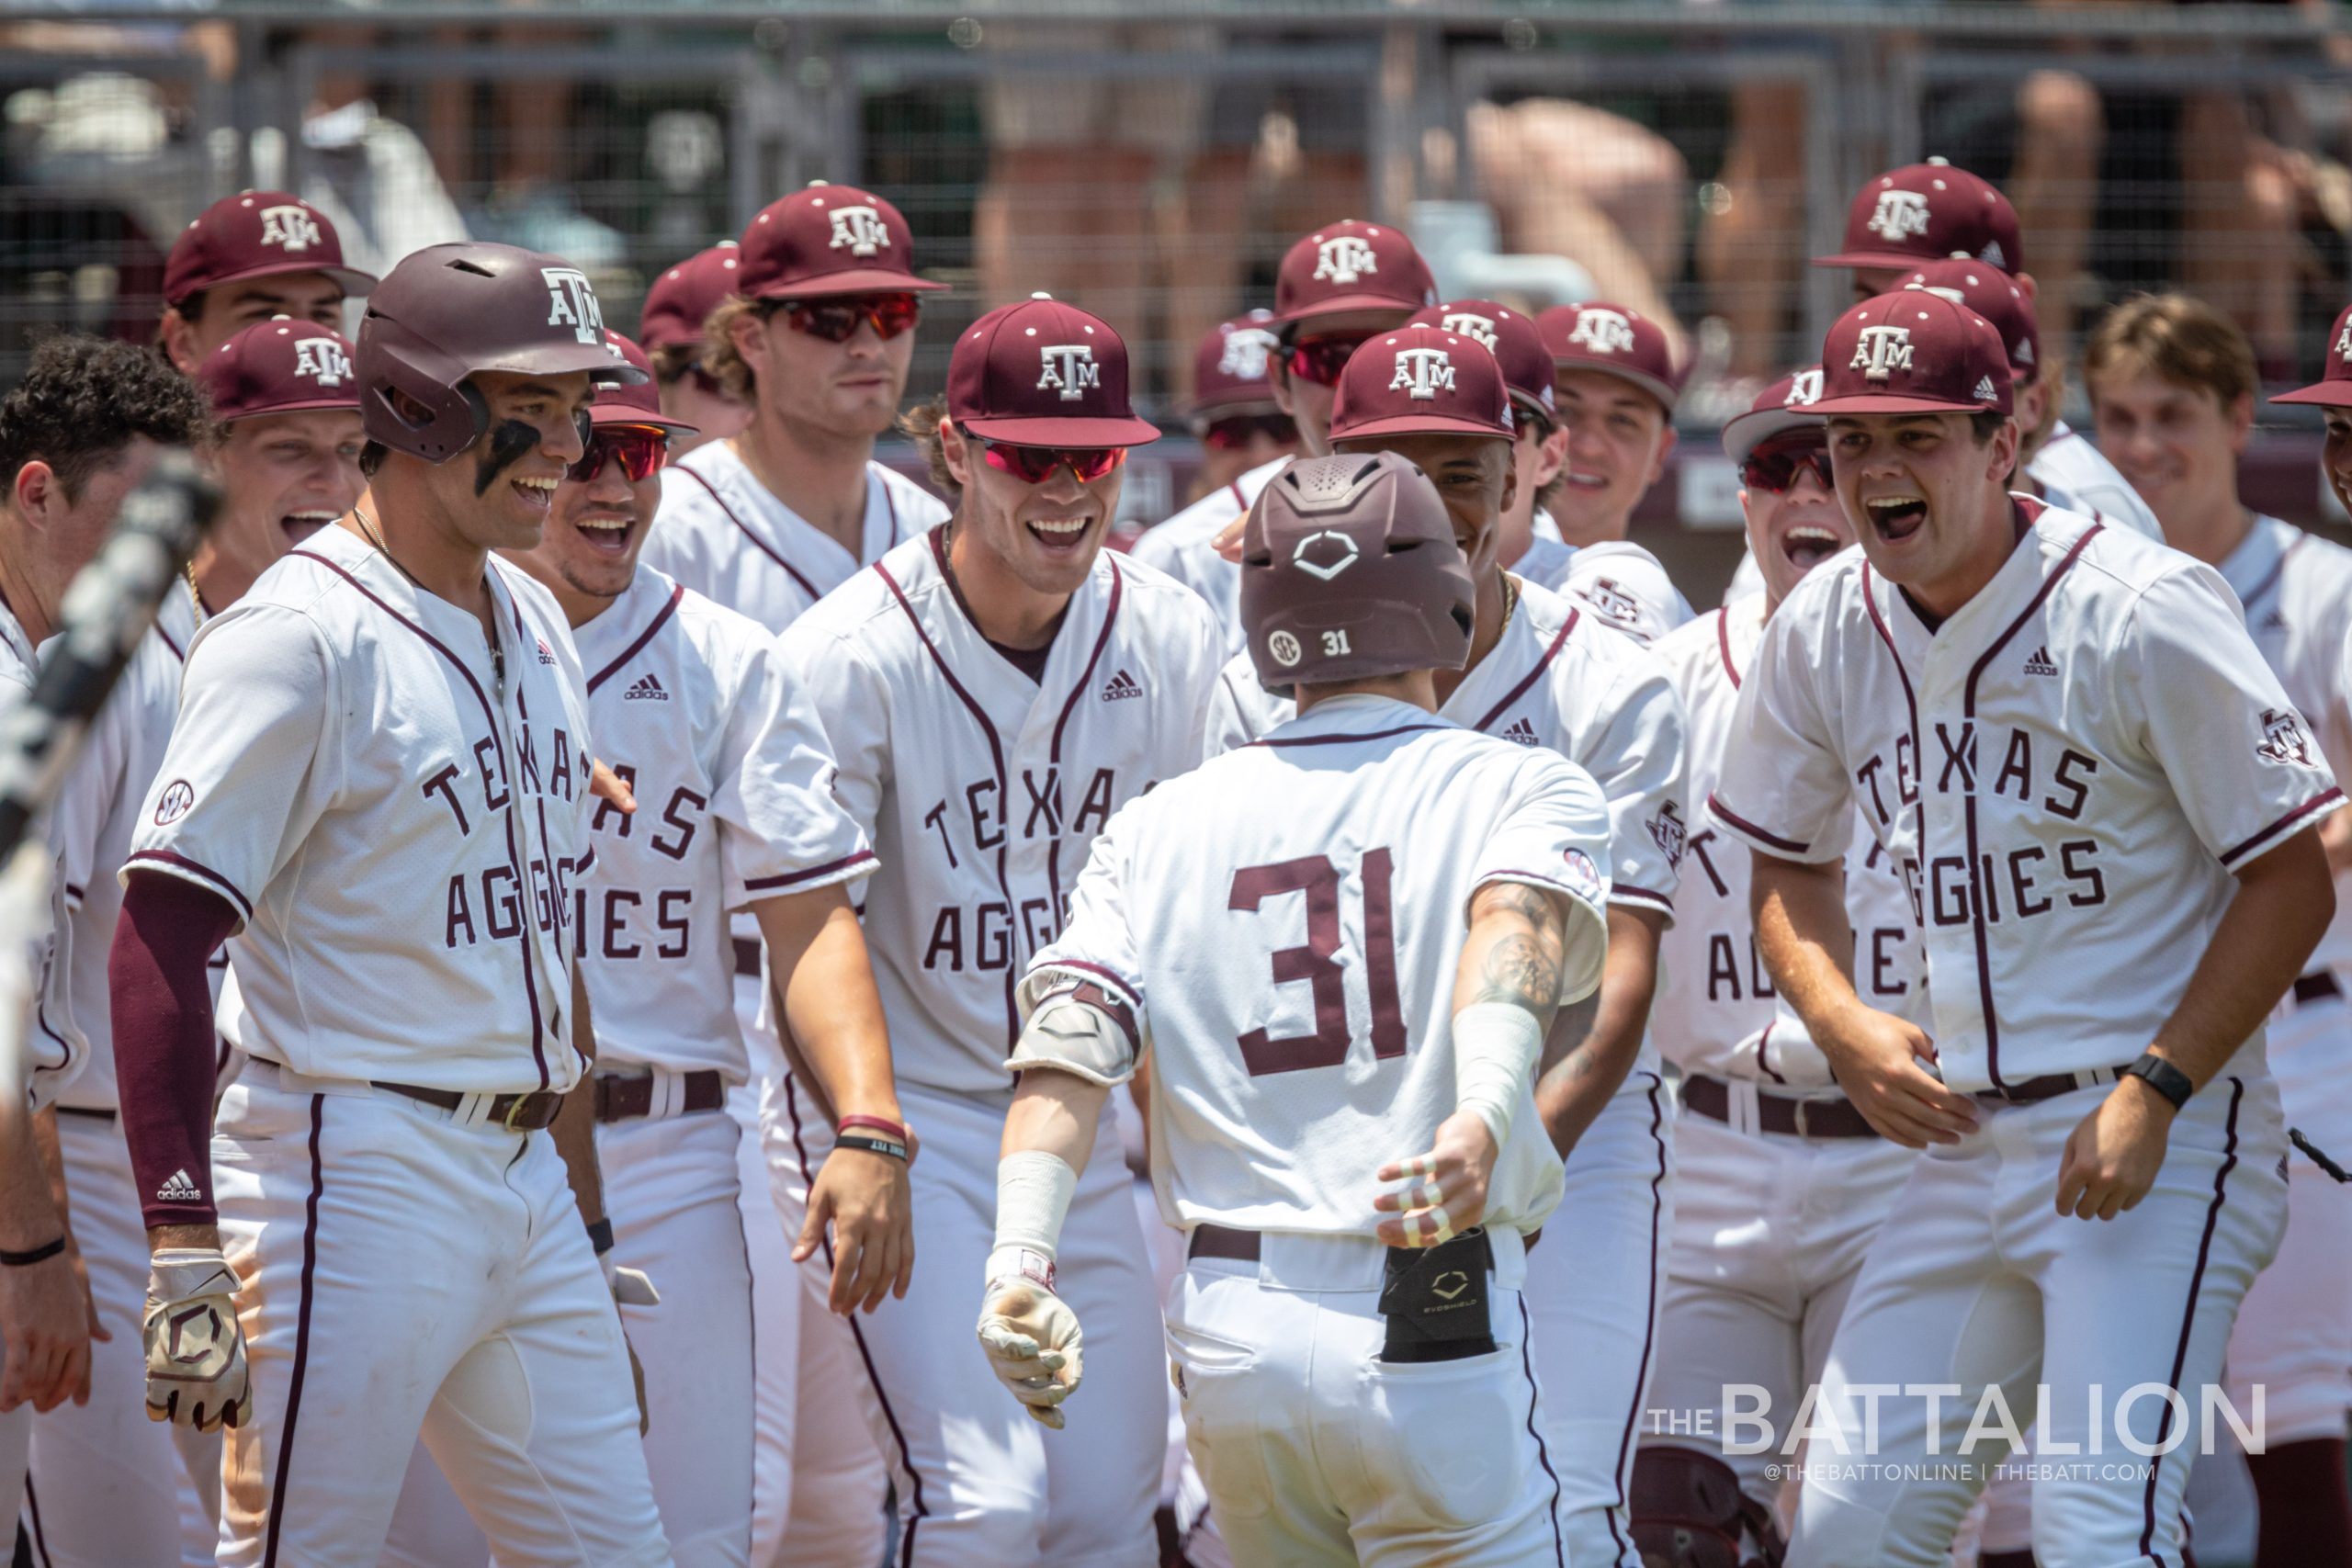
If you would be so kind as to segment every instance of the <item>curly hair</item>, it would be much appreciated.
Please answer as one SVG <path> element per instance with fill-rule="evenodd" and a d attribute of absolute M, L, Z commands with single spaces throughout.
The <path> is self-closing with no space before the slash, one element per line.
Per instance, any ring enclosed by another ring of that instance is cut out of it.
<path fill-rule="evenodd" d="M 37 345 L 24 378 L 0 400 L 0 482 L 11 486 L 27 462 L 43 461 L 56 473 L 69 502 L 78 500 L 89 478 L 141 435 L 164 446 L 194 446 L 209 438 L 211 424 L 207 399 L 198 386 L 144 346 L 79 334 L 55 336 Z"/>
<path fill-rule="evenodd" d="M 945 460 L 940 429 L 947 421 L 945 395 L 939 394 L 903 412 L 897 421 L 897 429 L 912 442 L 923 458 L 933 487 L 950 501 L 960 500 L 961 490 Z"/>

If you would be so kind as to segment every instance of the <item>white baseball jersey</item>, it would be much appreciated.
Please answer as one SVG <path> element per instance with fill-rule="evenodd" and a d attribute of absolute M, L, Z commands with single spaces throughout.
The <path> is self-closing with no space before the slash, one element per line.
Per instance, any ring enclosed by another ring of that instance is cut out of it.
<path fill-rule="evenodd" d="M 752 618 L 773 633 L 780 632 L 811 604 L 905 539 L 918 536 L 949 514 L 945 505 L 917 484 L 877 462 L 869 462 L 862 549 L 854 558 L 838 541 L 786 507 L 753 476 L 730 440 L 699 446 L 662 471 L 662 498 L 642 553 L 642 564 L 656 568 L 692 590 Z"/>
<path fill-rule="evenodd" d="M 1688 875 L 1677 888 L 1676 920 L 1661 942 L 1661 977 L 1650 1016 L 1650 1030 L 1663 1055 L 1686 1071 L 1786 1089 L 1826 1089 L 1835 1084 L 1827 1065 L 1791 1009 L 1780 1000 L 1757 947 L 1749 905 L 1751 857 L 1747 848 L 1702 818 L 1688 835 Z M 1717 786 L 1740 687 L 1763 634 L 1765 602 L 1760 593 L 1702 617 L 1664 638 L 1655 649 L 1684 701 L 1689 721 L 1688 796 L 1702 803 Z M 1859 995 L 1872 1008 L 1927 1022 L 1924 957 L 1903 881 L 1875 837 L 1859 834 L 1846 854 L 1847 907 L 1855 937 L 1854 976 Z"/>
<path fill-rule="evenodd" d="M 241 1044 L 248 1054 L 317 1077 L 401 1082 L 466 1093 L 569 1089 L 581 1072 L 569 1035 L 571 886 L 590 866 L 588 704 L 572 639 L 550 594 L 518 570 L 492 558 L 487 570 L 500 645 L 495 658 L 474 615 L 422 591 L 357 534 L 330 526 L 272 566 L 240 602 L 205 622 L 190 647 L 179 722 L 143 807 L 126 868 L 177 874 L 231 900 L 242 919 L 232 948 L 247 1016 Z"/>
<path fill-rule="evenodd" d="M 1853 832 L 1854 807 L 1900 867 L 1925 931 L 1936 1043 L 1945 1081 L 1965 1092 L 2132 1059 L 2174 1010 L 2234 886 L 2231 872 L 2342 804 L 2342 795 L 2295 708 L 2255 647 L 2218 572 L 2120 529 L 2016 497 L 2020 542 L 1984 590 L 1934 628 L 1855 551 L 1814 569 L 1768 625 L 1741 693 L 1711 811 L 1725 830 L 1765 853 L 1815 864 L 1843 856 Z M 2260 1076 L 2264 1055 L 2257 1032 L 2233 1070 Z"/>
<path fill-rule="evenodd" d="M 1213 618 L 1195 594 L 1149 568 L 1103 550 L 1070 602 L 1041 676 L 1034 681 L 980 636 L 948 580 L 938 530 L 898 547 L 797 621 L 785 637 L 786 653 L 806 681 L 839 764 L 833 790 L 883 862 L 865 889 L 865 930 L 900 1079 L 954 1092 L 1001 1094 L 1010 1085 L 1001 1065 L 1018 1033 L 1014 986 L 1028 958 L 1053 940 L 1090 844 L 1120 805 L 1196 764 L 1220 650 Z"/>
<path fill-rule="evenodd" d="M 1153 1042 L 1150 1167 L 1161 1213 L 1170 1224 L 1359 1235 L 1372 1231 L 1379 1166 L 1423 1150 L 1457 1105 L 1451 1034 L 1453 987 L 1473 893 L 1491 882 L 1521 882 L 1565 896 L 1571 911 L 1562 972 L 1563 1000 L 1581 999 L 1599 984 L 1605 949 L 1611 821 L 1599 787 L 1588 773 L 1545 749 L 1513 747 L 1385 696 L 1354 694 L 1334 698 L 1134 802 L 1095 840 L 1062 936 L 1034 961 L 1024 997 L 1064 975 L 1104 983 L 1135 1007 L 1139 1038 Z M 1558 1201 L 1563 1168 L 1533 1107 L 1532 1089 L 1522 1096 L 1488 1194 L 1488 1224 L 1527 1230 L 1540 1226 Z"/>
<path fill-rule="evenodd" d="M 1606 541 L 1578 548 L 1539 534 L 1511 570 L 1526 581 L 1581 598 L 1604 622 L 1645 646 L 1691 620 L 1694 612 L 1653 553 L 1628 541 Z"/>
<path fill-rule="evenodd" d="M 33 986 L 31 1013 L 24 1021 L 29 1102 L 37 1110 L 53 1103 L 64 1088 L 83 1073 L 90 1055 L 84 1033 L 76 1022 L 71 987 L 72 937 L 68 840 L 85 837 L 93 826 L 68 820 L 69 807 L 63 800 L 30 829 L 46 835 L 58 858 L 51 868 L 48 928 L 28 933 L 26 960 Z M 39 655 L 4 598 L 0 598 L 0 713 L 30 697 L 38 678 Z M 87 769 L 77 760 L 76 776 Z"/>
<path fill-rule="evenodd" d="M 1611 902 L 1672 918 L 1689 819 L 1684 778 L 1687 727 L 1683 707 L 1665 668 L 1653 654 L 1597 622 L 1582 601 L 1522 583 L 1519 604 L 1495 647 L 1444 701 L 1439 714 L 1455 724 L 1532 748 L 1549 748 L 1576 763 L 1600 785 L 1611 815 Z M 1212 707 L 1208 749 L 1213 755 L 1261 739 L 1294 715 L 1292 701 L 1266 692 L 1246 653 L 1225 667 Z M 1631 1074 L 1658 1071 L 1657 1047 L 1646 1041 Z"/>
<path fill-rule="evenodd" d="M 2310 728 L 2312 738 L 2339 780 L 2352 769 L 2352 671 L 2345 664 L 2352 655 L 2352 551 L 2280 520 L 2263 515 L 2218 569 L 2243 606 L 2249 633 Z M 2337 914 L 2311 962 L 2312 967 L 2352 965 L 2352 878 L 2340 883 Z"/>
<path fill-rule="evenodd" d="M 2131 484 L 2089 440 L 2060 420 L 2025 470 L 2049 505 L 2122 526 L 2157 543 L 2165 542 L 2161 525 Z"/>
<path fill-rule="evenodd" d="M 1201 596 L 1216 615 L 1224 654 L 1228 656 L 1244 649 L 1247 632 L 1240 623 L 1238 606 L 1239 567 L 1217 554 L 1212 542 L 1234 521 L 1246 513 L 1272 479 L 1293 459 L 1284 457 L 1253 468 L 1147 531 L 1132 547 L 1131 557 L 1177 580 Z"/>
<path fill-rule="evenodd" d="M 827 789 L 832 761 L 810 698 L 789 676 L 774 637 L 756 624 L 648 568 L 640 567 L 628 592 L 574 632 L 600 754 L 639 797 L 634 816 L 596 801 L 589 829 L 598 870 L 593 885 L 575 889 L 574 960 L 584 961 L 600 1059 L 683 1070 L 715 1068 L 735 1084 L 751 1075 L 732 995 L 734 963 L 726 914 L 755 901 L 864 876 L 876 863 L 865 840 Z"/>

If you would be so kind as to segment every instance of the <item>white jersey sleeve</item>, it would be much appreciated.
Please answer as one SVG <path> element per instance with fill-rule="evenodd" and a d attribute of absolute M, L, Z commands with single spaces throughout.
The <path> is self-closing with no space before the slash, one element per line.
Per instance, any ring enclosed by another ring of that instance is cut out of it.
<path fill-rule="evenodd" d="M 836 765 L 809 694 L 788 677 L 781 650 L 764 640 L 746 658 L 726 728 L 712 811 L 722 826 L 719 841 L 728 902 L 733 907 L 850 880 L 871 873 L 876 863 L 866 835 L 831 793 Z"/>
<path fill-rule="evenodd" d="M 2154 543 L 2165 543 L 2161 524 L 2133 487 L 2086 437 L 2060 422 L 2025 470 L 2052 506 L 2070 510 L 2132 531 Z"/>
<path fill-rule="evenodd" d="M 1824 655 L 1824 620 L 1834 604 L 1829 580 L 1815 574 L 1801 583 L 1767 623 L 1754 662 L 1741 685 L 1717 784 L 1707 805 L 1713 818 L 1752 847 L 1779 857 L 1808 863 L 1827 863 L 1845 855 L 1854 829 L 1854 796 L 1838 748 L 1833 713 L 1816 680 Z M 1906 780 L 1900 786 L 1907 799 L 1914 786 Z M 1879 787 L 1891 791 L 1899 787 L 1892 779 Z"/>
<path fill-rule="evenodd" d="M 1627 541 L 1607 541 L 1574 549 L 1555 581 L 1544 584 L 1580 598 L 1609 626 L 1645 646 L 1690 620 L 1694 612 L 1653 552 Z"/>

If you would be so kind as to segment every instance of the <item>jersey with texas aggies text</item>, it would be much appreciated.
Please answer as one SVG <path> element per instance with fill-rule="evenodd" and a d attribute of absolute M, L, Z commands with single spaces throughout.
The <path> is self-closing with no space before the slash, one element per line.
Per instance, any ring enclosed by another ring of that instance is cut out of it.
<path fill-rule="evenodd" d="M 1650 1015 L 1650 1031 L 1662 1054 L 1687 1072 L 1748 1080 L 1777 1088 L 1826 1090 L 1834 1085 L 1828 1066 L 1791 1010 L 1780 1003 L 1757 946 L 1749 904 L 1751 853 L 1702 813 L 1688 838 L 1687 874 L 1677 889 L 1676 920 L 1661 943 L 1661 978 Z M 1716 787 L 1744 672 L 1751 667 L 1764 627 L 1765 598 L 1759 593 L 1698 618 L 1655 647 L 1685 704 L 1690 726 L 1689 798 L 1702 803 Z M 1855 940 L 1853 972 L 1858 993 L 1869 1006 L 1927 1024 L 1925 961 L 1905 886 L 1892 858 L 1871 835 L 1857 835 L 1846 856 L 1846 904 Z"/>
<path fill-rule="evenodd" d="M 1004 1093 L 1011 1084 L 1001 1066 L 1018 1032 L 1014 987 L 1027 958 L 1053 940 L 1090 844 L 1121 804 L 1196 765 L 1220 649 L 1210 614 L 1190 589 L 1105 549 L 1072 599 L 1036 682 L 991 647 L 964 612 L 946 574 L 940 530 L 903 545 L 822 602 L 786 634 L 786 651 L 812 696 L 839 764 L 833 790 L 883 862 L 865 890 L 865 933 L 901 1078 L 950 1092 Z"/>
<path fill-rule="evenodd" d="M 485 1093 L 571 1088 L 582 1068 L 570 1039 L 571 882 L 588 870 L 589 746 L 584 685 L 568 627 L 548 591 L 494 557 L 486 567 L 499 643 L 495 657 L 474 614 L 424 592 L 361 536 L 339 526 L 322 529 L 268 570 L 241 601 L 205 622 L 189 649 L 179 719 L 141 811 L 126 869 L 177 874 L 230 900 L 243 923 L 230 943 L 246 1012 L 241 1047 L 304 1074 Z"/>
<path fill-rule="evenodd" d="M 762 898 L 802 892 L 867 874 L 876 863 L 864 837 L 828 790 L 833 762 L 810 698 L 790 678 L 775 640 L 762 626 L 641 566 L 628 590 L 575 634 L 600 754 L 638 796 L 634 816 L 597 800 L 590 821 L 597 875 L 575 891 L 574 959 L 584 963 L 600 1059 L 685 1070 L 710 1067 L 741 1083 L 751 1070 L 732 999 L 733 958 L 727 913 Z"/>
<path fill-rule="evenodd" d="M 1550 748 L 1578 765 L 1598 783 L 1607 800 L 1611 821 L 1611 902 L 1671 918 L 1690 818 L 1685 789 L 1686 720 L 1681 701 L 1658 659 L 1621 634 L 1599 624 L 1582 601 L 1522 583 L 1518 605 L 1497 644 L 1445 700 L 1439 713 L 1449 721 L 1525 746 Z M 1293 703 L 1266 692 L 1246 653 L 1225 666 L 1213 704 L 1207 750 L 1214 755 L 1261 738 L 1294 715 Z M 1630 1076 L 1658 1070 L 1657 1048 L 1646 1041 Z"/>
<path fill-rule="evenodd" d="M 1936 1043 L 1944 1080 L 1963 1092 L 2018 1083 L 2045 1074 L 2111 1067 L 2135 1057 L 2177 1006 L 2235 886 L 2230 874 L 2342 804 L 2342 795 L 2299 714 L 2253 644 L 2221 576 L 2190 558 L 2090 519 L 2015 497 L 2021 540 L 1985 588 L 1934 629 L 1856 550 L 1814 569 L 1770 620 L 1742 688 L 1712 811 L 1726 830 L 1766 854 L 1818 864 L 1844 854 L 1857 814 L 1898 862 L 1924 930 Z M 2240 1054 L 2247 1073 L 2264 1070 L 2260 1033 Z"/>
<path fill-rule="evenodd" d="M 715 441 L 697 447 L 663 470 L 662 500 L 641 558 L 689 588 L 779 634 L 813 604 L 902 541 L 918 536 L 948 515 L 947 509 L 927 491 L 881 464 L 869 461 L 862 549 L 854 558 L 834 538 L 789 509 L 754 477 L 730 441 Z"/>
<path fill-rule="evenodd" d="M 1283 457 L 1249 470 L 1144 533 L 1131 548 L 1132 557 L 1181 581 L 1205 601 L 1216 617 L 1224 653 L 1229 657 L 1246 647 L 1246 630 L 1241 624 L 1238 606 L 1239 566 L 1217 554 L 1213 542 L 1233 521 L 1244 515 L 1271 481 L 1292 459 Z"/>
<path fill-rule="evenodd" d="M 1127 806 L 1094 842 L 1062 936 L 1035 960 L 1023 994 L 1031 1003 L 1061 976 L 1096 981 L 1124 995 L 1154 1052 L 1149 1114 L 1151 1172 L 1162 1216 L 1182 1228 L 1206 1222 L 1247 1229 L 1368 1235 L 1382 1164 L 1424 1150 L 1458 1101 L 1450 1032 L 1453 983 L 1473 893 L 1491 882 L 1521 882 L 1564 896 L 1570 911 L 1562 969 L 1562 1001 L 1580 1000 L 1598 985 L 1605 953 L 1610 820 L 1590 775 L 1545 749 L 1510 746 L 1388 697 L 1352 694 L 1331 699 Z M 1563 1169 L 1529 1093 L 1523 1094 L 1489 1190 L 1487 1223 L 1528 1231 L 1541 1225 L 1559 1199 Z M 1236 810 L 1237 802 L 1279 803 L 1276 809 Z"/>
<path fill-rule="evenodd" d="M 2262 516 L 2218 569 L 2242 604 L 2248 631 L 2311 729 L 2312 738 L 2339 780 L 2352 773 L 2352 692 L 2341 664 L 2352 644 L 2352 551 L 2276 518 Z M 2336 915 L 2310 964 L 2352 968 L 2352 879 L 2342 879 Z"/>
<path fill-rule="evenodd" d="M 35 826 L 48 835 L 59 859 L 52 864 L 47 922 L 39 930 L 27 932 L 24 960 L 32 988 L 28 1016 L 23 1020 L 28 1074 L 27 1089 L 35 1110 L 52 1104 L 62 1089 L 83 1072 L 89 1055 L 85 1037 L 74 1022 L 70 982 L 72 931 L 59 825 L 54 811 Z M 4 597 L 0 597 L 0 715 L 29 697 L 38 680 L 38 653 Z"/>

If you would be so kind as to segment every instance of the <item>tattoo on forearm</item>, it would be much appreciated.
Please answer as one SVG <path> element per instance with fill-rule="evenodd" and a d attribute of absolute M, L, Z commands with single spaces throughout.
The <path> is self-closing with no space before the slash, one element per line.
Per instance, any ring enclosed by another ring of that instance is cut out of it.
<path fill-rule="evenodd" d="M 1547 1021 L 1556 1004 L 1560 981 L 1556 942 L 1551 944 L 1549 953 L 1540 937 L 1513 932 L 1496 941 L 1485 953 L 1476 1000 L 1506 1002 L 1521 1006 Z"/>

